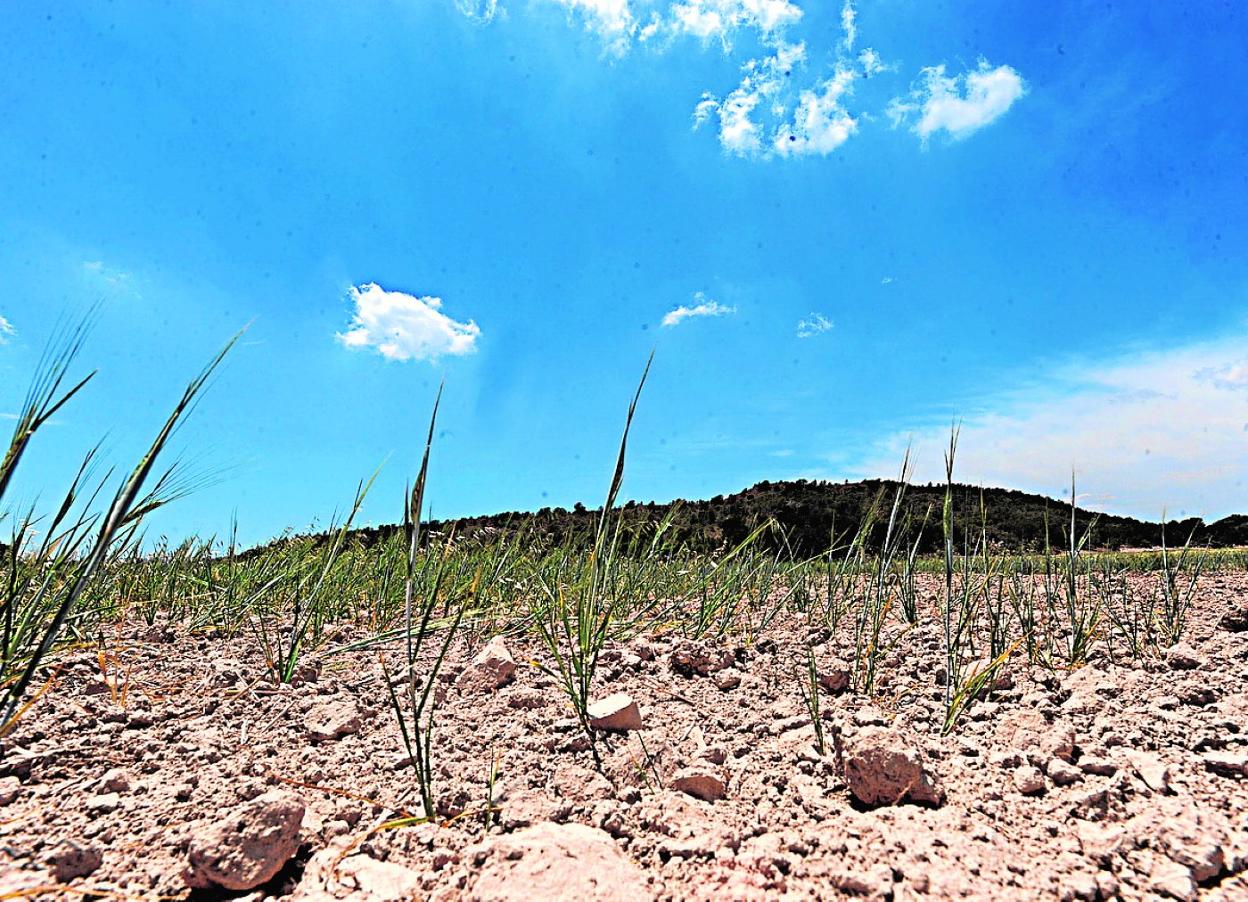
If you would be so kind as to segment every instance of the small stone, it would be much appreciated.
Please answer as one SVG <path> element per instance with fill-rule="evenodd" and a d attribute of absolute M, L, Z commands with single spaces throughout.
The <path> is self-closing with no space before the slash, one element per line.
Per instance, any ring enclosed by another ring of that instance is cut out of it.
<path fill-rule="evenodd" d="M 928 773 L 916 749 L 916 736 L 899 730 L 868 726 L 857 734 L 847 748 L 844 763 L 844 777 L 850 792 L 865 805 L 895 805 L 906 799 L 916 802 L 938 805 L 944 801 L 944 792 L 932 775 Z"/>
<path fill-rule="evenodd" d="M 588 706 L 587 710 L 590 726 L 595 729 L 623 731 L 643 729 L 643 722 L 637 704 L 631 697 L 623 693 L 616 693 Z"/>
<path fill-rule="evenodd" d="M 819 664 L 817 668 L 817 677 L 819 686 L 827 692 L 835 694 L 843 692 L 849 688 L 852 678 L 852 669 L 848 663 L 838 659 L 833 659 Z"/>
<path fill-rule="evenodd" d="M 120 797 L 118 793 L 114 792 L 110 792 L 89 797 L 86 801 L 86 807 L 88 811 L 99 814 L 108 813 L 116 810 L 120 804 Z"/>
<path fill-rule="evenodd" d="M 695 675 L 707 676 L 731 667 L 735 661 L 734 655 L 727 649 L 715 647 L 705 643 L 690 641 L 684 641 L 672 651 L 670 658 L 672 669 L 685 676 Z"/>
<path fill-rule="evenodd" d="M 1220 629 L 1231 632 L 1243 632 L 1248 631 L 1248 600 L 1239 599 L 1235 602 L 1235 606 L 1224 614 L 1218 624 Z"/>
<path fill-rule="evenodd" d="M 1190 869 L 1162 856 L 1157 856 L 1150 877 L 1150 888 L 1161 895 L 1186 902 L 1190 902 L 1197 897 L 1197 886 Z"/>
<path fill-rule="evenodd" d="M 108 792 L 124 793 L 129 791 L 131 787 L 131 777 L 124 769 L 118 768 L 112 768 L 101 779 L 100 784 L 103 789 Z"/>
<path fill-rule="evenodd" d="M 1046 784 L 1044 776 L 1038 768 L 1030 765 L 1023 765 L 1015 770 L 1012 776 L 1012 780 L 1016 789 L 1022 794 L 1029 796 L 1043 794 L 1046 790 Z"/>
<path fill-rule="evenodd" d="M 1179 643 L 1170 647 L 1166 652 L 1166 662 L 1173 670 L 1192 670 L 1201 666 L 1203 661 L 1191 646 L 1184 643 Z"/>
<path fill-rule="evenodd" d="M 1116 763 L 1109 758 L 1098 756 L 1085 756 L 1080 759 L 1078 767 L 1085 773 L 1103 776 L 1111 776 L 1117 772 L 1118 767 Z"/>
<path fill-rule="evenodd" d="M 481 650 L 457 679 L 455 685 L 462 692 L 472 694 L 484 694 L 496 691 L 515 679 L 516 663 L 502 636 L 495 636 Z"/>
<path fill-rule="evenodd" d="M 1155 792 L 1163 793 L 1169 790 L 1169 768 L 1156 756 L 1146 752 L 1130 751 L 1128 757 L 1132 767 L 1147 787 Z"/>
<path fill-rule="evenodd" d="M 1083 770 L 1059 758 L 1053 758 L 1048 763 L 1046 769 L 1049 778 L 1058 786 L 1069 786 L 1083 779 Z"/>
<path fill-rule="evenodd" d="M 313 742 L 326 742 L 333 741 L 358 732 L 361 728 L 361 717 L 356 705 L 350 701 L 324 703 L 315 707 L 307 716 L 307 726 Z"/>
<path fill-rule="evenodd" d="M 1205 768 L 1211 772 L 1225 777 L 1248 776 L 1248 752 L 1215 751 L 1206 753 L 1202 757 Z"/>
<path fill-rule="evenodd" d="M 21 789 L 21 784 L 19 778 L 15 776 L 0 777 L 0 806 L 6 806 L 12 804 L 19 797 Z"/>
<path fill-rule="evenodd" d="M 722 691 L 731 691 L 739 688 L 742 683 L 742 676 L 740 672 L 734 669 L 727 669 L 716 674 L 714 678 L 716 687 Z"/>
<path fill-rule="evenodd" d="M 712 770 L 694 767 L 681 770 L 674 777 L 671 785 L 673 789 L 687 794 L 708 802 L 713 802 L 723 798 L 726 793 L 726 785 L 722 778 Z"/>
<path fill-rule="evenodd" d="M 230 890 L 249 890 L 272 879 L 298 850 L 300 826 L 305 812 L 304 802 L 297 797 L 280 791 L 270 791 L 225 813 L 192 837 L 189 847 L 189 866 L 183 876 L 189 887 L 204 889 L 217 886 Z"/>
<path fill-rule="evenodd" d="M 45 860 L 52 869 L 56 882 L 64 883 L 80 877 L 88 876 L 97 870 L 102 864 L 102 852 L 98 847 L 81 845 L 73 840 L 67 840 L 54 848 Z"/>

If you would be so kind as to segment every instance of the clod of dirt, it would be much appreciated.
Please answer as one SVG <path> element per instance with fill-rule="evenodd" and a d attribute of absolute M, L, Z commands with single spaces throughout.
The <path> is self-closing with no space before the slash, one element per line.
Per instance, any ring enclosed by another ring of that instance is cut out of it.
<path fill-rule="evenodd" d="M 834 658 L 817 663 L 817 676 L 820 687 L 829 693 L 840 693 L 845 691 L 849 688 L 852 678 L 852 668 L 850 664 L 839 658 Z"/>
<path fill-rule="evenodd" d="M 103 861 L 102 850 L 95 846 L 82 844 L 73 840 L 67 840 L 53 849 L 46 859 L 57 881 L 63 883 L 92 874 L 100 867 Z"/>
<path fill-rule="evenodd" d="M 247 802 L 222 816 L 193 837 L 189 849 L 189 866 L 184 875 L 185 883 L 192 888 L 208 888 L 216 886 L 231 890 L 249 890 L 272 879 L 295 853 L 299 845 L 299 832 L 305 809 L 304 802 L 298 797 L 279 791 L 271 791 Z"/>
<path fill-rule="evenodd" d="M 1155 792 L 1164 793 L 1169 789 L 1170 772 L 1168 767 L 1156 756 L 1149 753 L 1132 750 L 1127 752 L 1127 756 L 1134 770 L 1148 788 Z"/>
<path fill-rule="evenodd" d="M 455 684 L 462 692 L 470 694 L 483 694 L 493 692 L 513 681 L 516 670 L 516 664 L 502 636 L 496 636 L 488 642 L 459 676 Z"/>
<path fill-rule="evenodd" d="M 1075 730 L 1067 723 L 1059 720 L 1050 723 L 1039 711 L 1024 708 L 1011 712 L 1003 717 L 995 732 L 997 744 L 1023 753 L 1040 763 L 1056 758 L 1069 762 L 1074 758 Z"/>
<path fill-rule="evenodd" d="M 547 822 L 509 834 L 498 836 L 468 852 L 468 856 L 479 868 L 479 874 L 469 889 L 468 898 L 482 902 L 519 902 L 531 899 L 577 899 L 583 902 L 614 902 L 654 898 L 640 871 L 620 850 L 604 831 L 579 824 L 556 824 Z"/>
<path fill-rule="evenodd" d="M 643 722 L 636 702 L 627 694 L 617 693 L 589 705 L 587 711 L 590 725 L 593 729 L 622 731 L 643 729 Z"/>
<path fill-rule="evenodd" d="M 944 792 L 932 775 L 927 772 L 916 747 L 916 737 L 899 729 L 869 727 L 860 731 L 847 746 L 844 764 L 844 777 L 850 791 L 858 801 L 870 806 L 898 804 L 904 800 L 939 805 L 943 802 Z"/>
<path fill-rule="evenodd" d="M 701 767 L 690 767 L 677 772 L 672 781 L 671 786 L 674 790 L 680 791 L 705 801 L 712 802 L 723 798 L 726 793 L 726 785 L 722 777 L 712 769 Z"/>
<path fill-rule="evenodd" d="M 1046 787 L 1045 777 L 1038 768 L 1030 765 L 1023 765 L 1015 770 L 1012 776 L 1012 782 L 1020 794 L 1028 796 L 1044 794 Z"/>
<path fill-rule="evenodd" d="M 327 702 L 314 708 L 308 715 L 308 729 L 313 742 L 324 742 L 336 740 L 358 732 L 361 728 L 361 719 L 359 711 L 354 702 L 348 701 Z"/>
<path fill-rule="evenodd" d="M 1221 629 L 1231 632 L 1241 632 L 1248 631 L 1248 601 L 1241 599 L 1237 599 L 1234 606 L 1221 617 L 1218 625 Z"/>
<path fill-rule="evenodd" d="M 1170 647 L 1166 652 L 1166 662 L 1173 670 L 1191 670 L 1199 668 L 1204 663 L 1191 646 L 1184 643 L 1179 643 Z"/>
<path fill-rule="evenodd" d="M 671 665 L 673 670 L 685 676 L 699 675 L 707 676 L 729 668 L 734 664 L 735 658 L 729 649 L 688 640 L 675 647 L 671 653 Z"/>
<path fill-rule="evenodd" d="M 6 806 L 11 804 L 17 800 L 21 790 L 21 784 L 19 778 L 15 776 L 7 776 L 0 779 L 0 806 Z"/>

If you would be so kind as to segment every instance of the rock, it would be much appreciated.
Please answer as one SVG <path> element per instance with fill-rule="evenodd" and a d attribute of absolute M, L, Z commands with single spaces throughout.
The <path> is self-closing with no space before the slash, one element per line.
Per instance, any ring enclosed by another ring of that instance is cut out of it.
<path fill-rule="evenodd" d="M 458 677 L 455 684 L 460 691 L 470 694 L 485 694 L 496 691 L 515 679 L 516 664 L 502 636 L 496 636 L 487 643 Z"/>
<path fill-rule="evenodd" d="M 1056 757 L 1068 762 L 1072 761 L 1074 753 L 1075 731 L 1069 723 L 1060 719 L 1050 722 L 1039 712 L 1032 709 L 1023 708 L 1012 712 L 1002 718 L 996 730 L 997 744 L 1006 748 L 1013 748 L 1023 752 L 1035 761 L 1043 762 Z"/>
<path fill-rule="evenodd" d="M 1168 665 L 1175 670 L 1192 670 L 1201 666 L 1204 662 L 1191 647 L 1185 643 L 1179 643 L 1170 647 L 1166 652 L 1165 658 Z"/>
<path fill-rule="evenodd" d="M 12 804 L 19 797 L 21 790 L 21 784 L 19 778 L 15 776 L 7 776 L 0 779 L 0 806 L 6 806 Z"/>
<path fill-rule="evenodd" d="M 86 801 L 86 807 L 88 811 L 98 814 L 110 813 L 116 810 L 120 805 L 120 798 L 118 793 L 114 792 L 109 792 L 89 797 Z"/>
<path fill-rule="evenodd" d="M 1023 765 L 1015 770 L 1012 776 L 1012 781 L 1015 787 L 1022 795 L 1042 795 L 1047 789 L 1044 776 L 1038 768 L 1030 765 Z"/>
<path fill-rule="evenodd" d="M 628 694 L 616 693 L 588 706 L 587 710 L 590 726 L 595 729 L 622 731 L 643 729 L 643 722 L 636 703 Z"/>
<path fill-rule="evenodd" d="M 852 667 L 842 660 L 834 658 L 817 664 L 817 678 L 820 687 L 826 691 L 834 694 L 844 692 L 849 688 L 852 678 Z"/>
<path fill-rule="evenodd" d="M 1047 763 L 1046 771 L 1050 779 L 1058 786 L 1070 786 L 1083 778 L 1083 770 L 1059 758 L 1054 758 Z"/>
<path fill-rule="evenodd" d="M 324 703 L 313 708 L 309 713 L 306 720 L 308 730 L 314 743 L 333 741 L 358 732 L 362 726 L 359 712 L 354 702 L 344 700 Z"/>
<path fill-rule="evenodd" d="M 1086 756 L 1081 758 L 1078 765 L 1081 771 L 1095 775 L 1106 776 L 1111 776 L 1117 772 L 1118 767 L 1116 763 L 1108 758 L 1100 756 Z"/>
<path fill-rule="evenodd" d="M 468 889 L 466 897 L 481 902 L 519 902 L 532 899 L 575 899 L 579 902 L 618 902 L 653 898 L 653 894 L 641 872 L 620 850 L 605 831 L 578 824 L 543 823 L 514 833 L 493 837 L 486 844 L 467 850 L 466 857 L 478 875 Z"/>
<path fill-rule="evenodd" d="M 726 793 L 726 785 L 722 777 L 713 770 L 707 768 L 691 767 L 678 771 L 674 777 L 671 784 L 672 789 L 682 792 L 708 802 L 716 801 L 723 798 Z"/>
<path fill-rule="evenodd" d="M 305 809 L 303 801 L 297 797 L 280 791 L 270 791 L 227 812 L 192 836 L 189 848 L 189 866 L 184 875 L 185 882 L 192 888 L 209 888 L 215 886 L 230 890 L 249 890 L 272 879 L 295 853 L 299 845 L 299 831 Z"/>
<path fill-rule="evenodd" d="M 1196 899 L 1197 893 L 1197 886 L 1189 869 L 1162 856 L 1157 856 L 1149 878 L 1150 888 L 1155 892 L 1168 897 L 1186 902 Z"/>
<path fill-rule="evenodd" d="M 1220 629 L 1231 632 L 1243 632 L 1248 631 L 1248 600 L 1237 599 L 1234 606 L 1221 617 L 1218 625 Z"/>
<path fill-rule="evenodd" d="M 123 768 L 114 768 L 107 771 L 100 781 L 101 787 L 107 792 L 123 793 L 129 791 L 131 787 L 131 777 Z"/>
<path fill-rule="evenodd" d="M 56 846 L 46 858 L 46 862 L 51 868 L 57 882 L 63 883 L 92 874 L 101 866 L 103 858 L 102 851 L 98 847 L 82 845 L 73 840 L 68 840 Z"/>
<path fill-rule="evenodd" d="M 1127 752 L 1128 759 L 1137 775 L 1141 778 L 1146 786 L 1155 792 L 1163 793 L 1169 790 L 1169 768 L 1156 756 L 1149 753 L 1132 750 Z"/>
<path fill-rule="evenodd" d="M 1202 757 L 1205 768 L 1211 772 L 1225 777 L 1248 776 L 1248 752 L 1216 751 L 1205 753 Z"/>
<path fill-rule="evenodd" d="M 897 729 L 869 727 L 860 731 L 847 746 L 844 764 L 844 776 L 850 792 L 865 805 L 895 805 L 906 799 L 916 802 L 938 805 L 943 802 L 944 794 L 937 781 L 927 772 L 916 747 L 916 736 Z"/>
<path fill-rule="evenodd" d="M 731 651 L 704 643 L 686 640 L 671 651 L 670 657 L 672 669 L 685 676 L 699 675 L 706 676 L 730 668 L 735 662 L 735 658 Z"/>
<path fill-rule="evenodd" d="M 714 679 L 716 687 L 722 691 L 731 691 L 740 687 L 742 683 L 742 675 L 739 671 L 730 668 L 716 674 Z"/>

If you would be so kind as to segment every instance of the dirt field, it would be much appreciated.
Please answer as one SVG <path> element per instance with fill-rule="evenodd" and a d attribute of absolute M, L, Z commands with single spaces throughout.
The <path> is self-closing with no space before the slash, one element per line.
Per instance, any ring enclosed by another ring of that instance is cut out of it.
<path fill-rule="evenodd" d="M 933 611 L 884 657 L 875 699 L 845 690 L 843 666 L 853 647 L 849 634 L 813 635 L 797 620 L 775 625 L 752 648 L 650 634 L 607 648 L 599 675 L 602 696 L 623 692 L 637 703 L 643 728 L 600 734 L 600 771 L 564 695 L 530 661 L 540 650 L 522 637 L 504 639 L 517 666 L 512 676 L 498 645 L 474 666 L 481 645 L 455 647 L 448 667 L 434 750 L 443 823 L 393 826 L 419 807 L 416 781 L 403 747 L 376 652 L 319 656 L 295 685 L 274 687 L 251 636 L 188 635 L 176 628 L 126 627 L 109 639 L 103 665 L 96 649 L 77 651 L 0 749 L 0 889 L 28 897 L 318 899 L 828 899 L 1248 898 L 1248 575 L 1205 575 L 1183 645 L 1139 665 L 1099 657 L 1074 672 L 1030 667 L 1016 654 L 990 695 L 970 708 L 951 734 L 943 737 L 942 633 Z M 816 645 L 825 750 L 820 754 L 798 676 L 809 644 Z"/>

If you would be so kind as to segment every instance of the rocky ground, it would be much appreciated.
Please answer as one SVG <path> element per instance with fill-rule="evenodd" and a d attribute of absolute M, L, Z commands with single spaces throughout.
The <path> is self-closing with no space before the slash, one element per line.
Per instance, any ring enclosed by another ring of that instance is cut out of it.
<path fill-rule="evenodd" d="M 324 900 L 472 899 L 1055 898 L 1248 899 L 1248 575 L 1206 575 L 1184 643 L 1140 665 L 1095 661 L 1071 672 L 1031 668 L 1015 657 L 991 694 L 971 708 L 952 735 L 942 736 L 941 631 L 933 616 L 901 638 L 884 659 L 880 690 L 871 701 L 846 690 L 842 662 L 852 645 L 847 635 L 814 634 L 797 618 L 776 625 L 751 645 L 695 642 L 655 633 L 607 648 L 600 671 L 601 696 L 624 694 L 595 712 L 620 729 L 599 734 L 600 769 L 557 686 L 528 662 L 541 652 L 523 637 L 458 646 L 448 664 L 435 750 L 441 822 L 395 827 L 391 822 L 419 809 L 416 781 L 400 740 L 376 651 L 320 656 L 292 686 L 273 687 L 253 639 L 189 634 L 177 628 L 119 627 L 106 649 L 77 652 L 0 747 L 0 898 L 156 898 Z M 809 643 L 816 643 L 825 749 L 822 754 L 797 679 Z"/>

